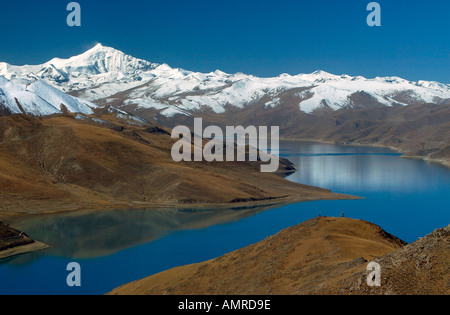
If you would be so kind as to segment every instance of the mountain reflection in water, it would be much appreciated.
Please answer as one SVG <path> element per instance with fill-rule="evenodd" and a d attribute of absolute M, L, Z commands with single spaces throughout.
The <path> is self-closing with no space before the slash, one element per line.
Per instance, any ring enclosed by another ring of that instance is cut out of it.
<path fill-rule="evenodd" d="M 25 231 L 33 238 L 51 246 L 46 252 L 46 255 L 52 255 L 75 259 L 83 259 L 107 256 L 124 249 L 153 241 L 173 232 L 184 230 L 205 228 L 209 226 L 231 222 L 255 215 L 260 212 L 271 208 L 271 206 L 255 206 L 251 207 L 220 209 L 167 209 L 163 210 L 147 209 L 125 209 L 77 212 L 67 214 L 47 215 L 36 217 L 31 217 L 12 223 L 17 227 Z M 32 256 L 36 258 L 43 252 L 37 252 L 32 255 L 23 256 L 27 259 Z"/>

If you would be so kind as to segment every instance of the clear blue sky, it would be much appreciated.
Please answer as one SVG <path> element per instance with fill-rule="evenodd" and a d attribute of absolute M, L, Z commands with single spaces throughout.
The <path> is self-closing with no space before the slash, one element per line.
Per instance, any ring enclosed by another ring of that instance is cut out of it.
<path fill-rule="evenodd" d="M 0 60 L 13 64 L 40 64 L 54 57 L 66 58 L 84 51 L 99 42 L 147 60 L 195 71 L 208 72 L 218 69 L 229 73 L 242 72 L 259 76 L 276 76 L 282 73 L 296 74 L 312 72 L 319 69 L 336 74 L 362 75 L 368 77 L 395 75 L 411 80 L 423 79 L 450 83 L 450 0 L 379 0 L 382 10 L 382 28 L 371 28 L 366 25 L 367 12 L 366 7 L 370 0 L 225 0 L 130 0 L 126 1 L 106 0 L 79 0 L 82 10 L 82 28 L 69 28 L 66 23 L 68 0 L 2 1 L 0 24 L 1 33 Z"/>

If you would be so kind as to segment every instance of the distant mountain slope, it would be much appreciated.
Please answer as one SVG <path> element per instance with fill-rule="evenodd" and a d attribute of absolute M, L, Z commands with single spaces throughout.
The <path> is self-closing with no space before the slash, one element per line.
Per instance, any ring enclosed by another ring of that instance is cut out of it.
<path fill-rule="evenodd" d="M 226 74 L 218 71 L 210 74 L 202 74 L 167 68 L 164 72 L 158 73 L 149 83 L 108 98 L 107 102 L 113 102 L 120 106 L 134 106 L 138 109 L 156 109 L 161 116 L 170 117 L 177 115 L 198 115 L 208 110 L 219 115 L 235 108 L 244 109 L 255 105 L 268 109 L 284 105 L 288 102 L 294 101 L 301 111 L 307 113 L 313 113 L 317 111 L 332 111 L 344 108 L 348 109 L 372 107 L 380 105 L 392 107 L 428 103 L 444 104 L 450 97 L 450 86 L 433 82 L 410 82 L 396 77 L 368 79 L 362 77 L 338 76 L 332 75 L 322 71 L 294 76 L 284 75 L 274 78 L 259 78 L 242 74 Z"/>
<path fill-rule="evenodd" d="M 263 109 L 257 106 L 250 107 L 243 110 L 231 110 L 222 114 L 217 114 L 209 112 L 203 115 L 204 125 L 212 124 L 222 126 L 232 123 L 243 126 L 264 124 L 270 126 L 280 126 L 281 137 L 287 139 L 320 141 L 324 142 L 354 145 L 372 145 L 390 147 L 396 149 L 408 157 L 420 158 L 439 162 L 450 166 L 450 105 L 426 104 L 390 107 L 379 105 L 371 108 L 343 109 L 314 114 L 307 114 L 299 110 L 295 101 L 291 102 L 288 99 L 285 105 L 273 108 Z M 184 124 L 192 127 L 193 123 L 192 117 L 178 116 L 171 119 L 162 117 L 159 122 L 168 126 Z"/>
<path fill-rule="evenodd" d="M 42 80 L 35 81 L 29 84 L 16 83 L 8 80 L 0 76 L 0 113 L 7 114 L 25 114 L 35 116 L 43 116 L 67 112 L 73 112 L 89 114 L 93 114 L 93 109 L 98 107 L 93 103 L 70 96 L 56 88 L 51 86 Z"/>
<path fill-rule="evenodd" d="M 342 218 L 333 218 L 323 217 L 310 220 L 285 230 L 260 242 L 209 261 L 175 268 L 122 286 L 112 291 L 111 295 L 308 295 L 389 294 L 402 295 L 415 294 L 450 294 L 449 279 L 450 227 L 438 230 L 410 245 L 405 243 L 377 226 L 365 221 Z M 370 261 L 377 261 L 381 267 L 381 287 L 367 287 L 368 272 L 366 269 Z"/>

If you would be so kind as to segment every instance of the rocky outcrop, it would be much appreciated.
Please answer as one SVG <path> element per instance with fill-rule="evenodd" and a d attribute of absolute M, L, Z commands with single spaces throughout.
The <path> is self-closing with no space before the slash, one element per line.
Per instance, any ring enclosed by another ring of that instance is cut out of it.
<path fill-rule="evenodd" d="M 413 243 L 386 255 L 375 260 L 381 267 L 381 286 L 377 288 L 365 285 L 367 274 L 361 273 L 359 279 L 350 285 L 348 284 L 342 284 L 345 288 L 340 293 L 372 295 L 374 294 L 397 295 L 448 295 L 450 291 L 450 225 L 445 228 L 439 229 Z"/>

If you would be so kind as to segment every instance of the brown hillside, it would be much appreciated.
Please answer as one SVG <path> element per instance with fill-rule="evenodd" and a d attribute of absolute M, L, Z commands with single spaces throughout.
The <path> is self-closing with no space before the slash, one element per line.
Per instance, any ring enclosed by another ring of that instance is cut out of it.
<path fill-rule="evenodd" d="M 377 260 L 381 267 L 381 274 L 382 286 L 379 288 L 372 288 L 365 285 L 366 273 L 361 273 L 356 281 L 351 278 L 346 281 L 342 286 L 346 288 L 342 293 L 372 295 L 378 294 L 401 295 L 450 295 L 450 225 L 445 228 L 439 229 L 411 244 L 384 256 Z"/>
<path fill-rule="evenodd" d="M 365 272 L 368 262 L 406 246 L 404 242 L 384 231 L 380 227 L 365 221 L 342 218 L 326 218 L 322 217 L 311 220 L 283 231 L 258 243 L 206 262 L 172 269 L 123 286 L 111 292 L 111 294 L 191 295 L 257 295 L 338 294 L 347 293 L 343 284 L 351 286 L 360 273 Z"/>
<path fill-rule="evenodd" d="M 85 116 L 83 120 L 75 119 L 73 115 L 59 116 L 42 119 L 17 115 L 0 118 L 0 216 L 18 213 L 36 213 L 97 207 L 162 206 L 179 206 L 197 204 L 229 204 L 248 201 L 256 202 L 268 200 L 282 202 L 338 198 L 344 198 L 326 190 L 292 183 L 277 175 L 260 173 L 258 163 L 208 163 L 204 162 L 174 163 L 170 154 L 174 141 L 167 130 L 153 124 L 141 125 L 131 125 L 112 116 L 91 117 Z M 281 164 L 280 170 L 292 168 L 288 162 Z"/>

